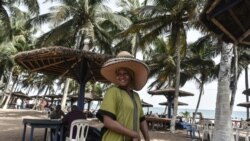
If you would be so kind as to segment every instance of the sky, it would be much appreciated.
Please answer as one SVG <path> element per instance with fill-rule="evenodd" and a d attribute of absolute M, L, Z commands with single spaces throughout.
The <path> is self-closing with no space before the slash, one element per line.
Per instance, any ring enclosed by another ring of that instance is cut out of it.
<path fill-rule="evenodd" d="M 199 109 L 205 109 L 214 110 L 216 106 L 217 86 L 217 82 L 215 81 L 213 82 L 205 85 L 204 90 L 204 95 L 202 95 L 200 104 Z M 179 90 L 183 90 L 194 94 L 194 96 L 188 97 L 181 97 L 180 96 L 179 101 L 183 102 L 188 103 L 188 106 L 183 106 L 179 108 L 184 109 L 195 109 L 198 100 L 199 92 L 198 86 L 193 81 L 189 81 Z M 246 102 L 246 96 L 242 93 L 245 89 L 245 73 L 243 72 L 240 76 L 238 83 L 234 107 L 234 111 L 245 111 L 246 109 L 242 107 L 236 106 L 237 104 L 242 102 Z M 161 107 L 158 103 L 166 101 L 166 98 L 163 96 L 151 96 L 148 92 L 147 87 L 150 83 L 153 80 L 148 80 L 147 84 L 144 86 L 142 90 L 138 91 L 139 94 L 141 98 L 144 101 L 151 104 L 155 107 Z M 194 41 L 202 35 L 199 32 L 194 30 L 191 30 L 187 32 L 187 40 L 188 42 L 192 42 Z M 41 14 L 46 13 L 51 5 L 49 4 L 42 4 L 41 2 Z M 113 10 L 117 10 L 120 9 L 115 6 L 115 0 L 110 0 L 107 5 L 109 5 Z M 48 25 L 42 27 L 44 33 L 48 30 Z M 217 57 L 215 61 L 219 62 L 221 58 Z M 248 74 L 250 74 L 250 71 L 248 71 Z M 140 59 L 142 58 L 137 58 Z"/>
<path fill-rule="evenodd" d="M 202 95 L 200 104 L 199 109 L 203 109 L 214 110 L 216 106 L 217 87 L 217 81 L 214 81 L 210 83 L 205 85 L 204 90 L 204 94 Z M 179 97 L 179 101 L 183 102 L 188 103 L 188 106 L 182 106 L 178 108 L 183 109 L 195 109 L 197 104 L 199 93 L 198 85 L 193 81 L 189 81 L 179 90 L 183 90 L 194 94 L 194 96 L 184 97 Z M 239 103 L 246 102 L 246 96 L 242 93 L 245 89 L 245 72 L 243 71 L 239 78 L 236 94 L 235 101 L 233 109 L 235 111 L 246 111 L 246 108 L 237 106 L 235 106 Z M 154 105 L 154 107 L 161 107 L 158 103 L 166 101 L 166 98 L 163 96 L 151 96 L 147 91 L 147 86 L 149 85 L 151 80 L 149 80 L 142 90 L 139 93 L 144 102 L 150 103 Z M 189 30 L 187 34 L 187 40 L 188 42 L 192 42 L 199 38 L 202 35 L 197 31 L 193 30 Z M 215 62 L 219 63 L 220 61 L 220 57 L 216 57 L 218 58 L 215 58 Z M 250 70 L 248 70 L 248 74 L 250 74 Z"/>

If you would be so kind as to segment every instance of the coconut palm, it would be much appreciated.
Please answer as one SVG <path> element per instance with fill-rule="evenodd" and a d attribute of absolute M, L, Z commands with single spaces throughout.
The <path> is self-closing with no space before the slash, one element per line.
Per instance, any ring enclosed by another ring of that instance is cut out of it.
<path fill-rule="evenodd" d="M 229 101 L 230 95 L 229 96 L 230 90 L 230 80 L 231 72 L 230 74 L 232 55 L 232 45 L 224 46 L 226 45 L 222 46 L 221 57 L 219 75 L 218 80 L 217 97 L 216 101 L 215 118 L 215 124 L 214 133 L 212 137 L 212 141 L 222 140 L 221 136 L 223 133 L 223 140 L 231 140 L 232 138 L 232 129 L 231 115 L 230 104 L 230 99 Z"/>
<path fill-rule="evenodd" d="M 114 41 L 116 45 L 114 46 L 115 52 L 119 52 L 121 50 L 126 50 L 130 51 L 136 58 L 137 53 L 139 50 L 143 51 L 147 48 L 145 46 L 141 46 L 139 43 L 142 36 L 142 33 L 138 32 L 134 33 L 126 34 L 123 33 L 123 31 L 117 31 L 119 32 L 117 37 L 115 41 Z M 140 1 L 138 0 L 119 0 L 118 6 L 122 8 L 118 13 L 125 17 L 127 17 L 131 22 L 131 24 L 135 23 L 141 19 L 143 17 L 140 15 L 138 15 L 136 11 L 146 5 L 147 1 L 143 2 L 145 3 L 140 3 Z M 126 31 L 124 32 L 126 33 Z"/>
<path fill-rule="evenodd" d="M 14 85 L 10 87 L 9 83 L 12 81 L 12 73 L 15 71 L 13 57 L 13 55 L 20 51 L 26 50 L 32 47 L 32 41 L 31 34 L 33 33 L 33 29 L 35 28 L 32 28 L 25 26 L 26 21 L 30 18 L 30 15 L 28 13 L 24 12 L 19 9 L 15 7 L 12 7 L 12 16 L 15 16 L 10 18 L 11 24 L 11 36 L 12 40 L 4 40 L 6 41 L 0 43 L 2 47 L 1 47 L 4 51 L 1 52 L 2 56 L 5 56 L 5 60 L 9 60 L 1 63 L 6 63 L 4 67 L 2 69 L 6 70 L 1 72 L 8 72 L 8 77 L 11 77 L 7 79 L 9 80 L 6 86 L 9 86 L 5 88 L 6 92 L 7 90 L 12 90 Z M 7 108 L 8 103 L 10 98 L 11 98 L 11 91 L 10 92 L 4 106 L 4 108 Z M 1 102 L 2 102 L 4 101 L 5 97 L 4 95 L 1 99 Z M 7 62 L 12 62 L 11 65 L 7 65 L 6 67 L 6 64 L 11 64 Z M 2 104 L 4 103 L 1 103 L 1 106 Z"/>
<path fill-rule="evenodd" d="M 21 4 L 26 6 L 29 12 L 29 13 L 34 14 L 38 14 L 39 12 L 39 5 L 37 0 L 0 0 L 0 37 L 0 43 L 1 41 L 2 40 L 11 41 L 13 37 L 14 32 L 12 28 L 14 26 L 10 25 L 12 24 L 11 19 L 12 17 L 19 18 L 15 15 L 21 14 L 16 10 L 18 8 L 15 6 L 20 6 Z"/>
<path fill-rule="evenodd" d="M 233 109 L 234 101 L 236 93 L 238 81 L 238 79 L 241 73 L 247 68 L 250 63 L 249 59 L 250 55 L 250 50 L 243 47 L 242 46 L 238 48 L 235 44 L 234 47 L 234 55 L 232 59 L 233 60 L 232 63 L 234 64 L 230 65 L 233 67 L 231 68 L 232 76 L 230 86 L 232 92 L 231 97 L 230 105 L 231 111 L 232 113 Z M 247 79 L 247 76 L 246 77 Z"/>
<path fill-rule="evenodd" d="M 175 80 L 176 67 L 175 58 L 175 54 L 173 48 L 170 48 L 165 40 L 161 38 L 159 38 L 152 42 L 152 46 L 154 46 L 154 47 L 149 55 L 145 57 L 147 61 L 147 65 L 148 63 L 150 68 L 150 73 L 149 78 L 155 78 L 155 80 L 149 85 L 149 89 L 151 89 L 154 87 L 158 88 L 157 89 L 169 87 L 173 87 L 176 85 L 174 84 Z M 183 86 L 187 80 L 191 79 L 192 75 L 191 77 L 189 73 L 188 75 L 188 71 L 181 71 L 181 78 L 180 85 Z"/>
<path fill-rule="evenodd" d="M 36 24 L 40 24 L 45 22 L 49 22 L 53 24 L 53 28 L 48 32 L 39 37 L 36 43 L 36 46 L 41 47 L 41 46 L 60 45 L 74 48 L 79 49 L 89 50 L 107 53 L 112 54 L 111 48 L 112 44 L 112 38 L 111 34 L 113 28 L 123 29 L 127 27 L 129 20 L 119 15 L 112 13 L 112 10 L 101 4 L 102 0 L 70 1 L 66 0 L 62 0 L 60 5 L 51 7 L 52 12 L 45 14 L 41 15 L 31 20 L 31 23 Z M 70 83 L 68 78 L 65 82 L 64 95 L 62 101 L 62 109 L 66 102 L 67 92 L 68 88 L 67 87 Z M 80 87 L 80 92 L 84 91 L 84 87 Z M 86 83 L 85 81 L 80 83 Z M 79 100 L 82 98 L 80 96 Z M 78 105 L 81 107 L 83 105 Z"/>
<path fill-rule="evenodd" d="M 132 32 L 143 32 L 144 34 L 140 40 L 140 44 L 144 45 L 148 43 L 149 44 L 152 40 L 156 39 L 157 36 L 162 34 L 168 36 L 168 45 L 176 49 L 175 51 L 176 55 L 175 61 L 176 63 L 176 77 L 175 81 L 176 92 L 174 100 L 174 108 L 173 117 L 171 120 L 171 131 L 174 132 L 175 126 L 174 128 L 177 112 L 177 108 L 179 91 L 180 71 L 180 65 L 181 55 L 180 57 L 181 52 L 185 52 L 186 44 L 187 46 L 186 39 L 186 32 L 188 28 L 189 21 L 195 16 L 196 1 L 192 0 L 181 0 L 183 1 L 175 0 L 165 0 L 167 1 L 155 0 L 152 5 L 143 7 L 138 12 L 143 15 L 144 18 L 131 26 L 124 34 L 128 34 Z M 185 53 L 182 54 L 185 55 Z"/>
<path fill-rule="evenodd" d="M 39 16 L 31 20 L 31 23 L 35 24 L 47 23 L 49 22 L 53 24 L 53 28 L 48 32 L 39 37 L 36 43 L 37 46 L 63 45 L 63 46 L 74 47 L 81 50 L 84 46 L 84 42 L 89 44 L 89 49 L 93 49 L 96 48 L 97 50 L 105 52 L 111 54 L 111 45 L 112 38 L 109 33 L 114 27 L 118 28 L 123 29 L 127 26 L 129 21 L 125 18 L 116 14 L 113 14 L 111 9 L 101 4 L 102 0 L 70 1 L 66 0 L 62 0 L 60 5 L 51 7 L 51 12 Z M 108 31 L 107 29 L 106 25 L 109 25 Z"/>
<path fill-rule="evenodd" d="M 207 36 L 202 37 L 195 42 L 189 45 L 188 50 L 187 56 L 183 62 L 183 66 L 184 70 L 192 74 L 193 79 L 197 82 L 200 92 L 199 91 L 199 96 L 197 104 L 195 111 L 193 115 L 193 121 L 195 121 L 196 114 L 198 110 L 202 94 L 204 93 L 204 85 L 216 79 L 218 75 L 218 68 L 215 64 L 215 63 L 212 59 L 217 56 L 219 52 L 217 44 L 214 39 L 209 35 L 205 35 Z"/>

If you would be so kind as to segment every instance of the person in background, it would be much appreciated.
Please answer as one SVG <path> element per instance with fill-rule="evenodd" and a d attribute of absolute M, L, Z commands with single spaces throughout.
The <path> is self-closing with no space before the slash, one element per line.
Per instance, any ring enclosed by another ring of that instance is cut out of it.
<path fill-rule="evenodd" d="M 62 122 L 64 126 L 64 140 L 67 137 L 69 137 L 70 129 L 70 128 L 72 121 L 73 121 L 77 119 L 86 119 L 86 118 L 83 112 L 79 110 L 78 109 L 76 105 L 74 105 L 71 107 L 71 111 L 69 112 L 63 117 Z M 75 128 L 73 131 L 73 138 L 75 138 L 76 134 Z"/>
<path fill-rule="evenodd" d="M 139 60 L 134 58 L 131 54 L 125 51 L 123 51 L 118 54 L 116 58 L 112 58 L 105 62 L 101 69 L 101 73 L 106 79 L 115 84 L 109 88 L 107 90 L 105 95 L 101 106 L 97 113 L 96 117 L 105 124 L 101 131 L 101 141 L 139 141 L 141 137 L 140 136 L 140 130 L 145 140 L 145 141 L 149 141 L 148 127 L 145 118 L 142 107 L 140 98 L 138 94 L 133 90 L 140 90 L 146 84 L 148 77 L 149 70 L 146 64 Z"/>
<path fill-rule="evenodd" d="M 19 109 L 20 109 L 22 104 L 22 101 L 19 97 L 16 102 L 16 108 Z"/>
<path fill-rule="evenodd" d="M 61 109 L 61 105 L 57 105 L 55 109 L 55 110 L 52 111 L 49 117 L 51 118 L 49 119 L 60 119 L 66 115 L 64 113 Z"/>

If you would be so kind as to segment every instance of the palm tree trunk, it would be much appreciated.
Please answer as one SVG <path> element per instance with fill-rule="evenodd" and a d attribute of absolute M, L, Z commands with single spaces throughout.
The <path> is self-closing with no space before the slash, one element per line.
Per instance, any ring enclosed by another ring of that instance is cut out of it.
<path fill-rule="evenodd" d="M 232 45 L 224 46 L 223 44 L 222 48 L 219 75 L 218 81 L 217 96 L 216 102 L 215 117 L 215 126 L 213 132 L 212 141 L 232 141 L 232 123 L 231 119 L 230 100 L 230 87 L 229 89 L 230 83 L 230 78 L 231 72 L 230 74 L 232 55 Z"/>
<path fill-rule="evenodd" d="M 248 74 L 248 65 L 245 69 L 245 88 L 248 89 L 249 87 Z M 247 119 L 249 119 L 249 108 L 247 108 Z M 249 99 L 248 95 L 246 95 L 246 96 L 246 100 L 248 103 Z"/>
<path fill-rule="evenodd" d="M 195 123 L 196 115 L 199 108 L 201 97 L 204 92 L 204 85 L 202 81 L 201 86 L 198 100 L 194 114 L 193 113 L 193 118 L 192 123 Z"/>
<path fill-rule="evenodd" d="M 7 109 L 8 107 L 8 105 L 12 96 L 13 89 L 16 82 L 13 82 L 13 84 L 10 89 L 9 95 L 7 96 L 7 100 L 6 100 L 4 105 L 3 108 L 3 109 Z M 9 78 L 8 82 L 10 80 L 12 80 L 13 70 L 14 72 L 14 68 L 13 66 L 10 72 Z M 10 86 L 10 85 L 9 84 L 9 86 Z"/>
<path fill-rule="evenodd" d="M 35 110 L 38 104 L 38 97 L 40 92 L 38 91 L 35 99 L 34 104 L 32 109 Z"/>
<path fill-rule="evenodd" d="M 66 108 L 66 104 L 67 100 L 66 102 L 67 98 L 68 92 L 70 81 L 71 81 L 70 78 L 67 78 L 65 81 L 64 92 L 63 93 L 63 97 L 61 103 L 62 110 L 64 110 L 65 112 Z"/>
<path fill-rule="evenodd" d="M 174 107 L 173 114 L 171 120 L 170 130 L 173 134 L 175 131 L 175 126 L 177 113 L 179 92 L 180 75 L 180 35 L 179 31 L 177 31 L 176 36 L 176 43 L 175 48 L 176 46 L 176 52 L 175 52 L 177 57 L 176 62 L 176 75 L 175 90 L 175 94 L 173 102 L 174 102 Z"/>
<path fill-rule="evenodd" d="M 232 90 L 231 99 L 230 106 L 231 112 L 232 114 L 235 99 L 237 87 L 238 77 L 238 54 L 237 47 L 235 44 L 233 48 L 234 58 L 234 74 L 233 83 Z"/>
<path fill-rule="evenodd" d="M 9 89 L 10 90 L 11 85 L 10 84 L 12 79 L 13 67 L 9 72 L 9 77 L 7 83 L 7 85 L 5 87 L 2 98 L 1 99 L 1 104 L 0 105 L 3 106 L 3 105 L 6 100 L 7 95 L 6 92 L 7 94 Z"/>

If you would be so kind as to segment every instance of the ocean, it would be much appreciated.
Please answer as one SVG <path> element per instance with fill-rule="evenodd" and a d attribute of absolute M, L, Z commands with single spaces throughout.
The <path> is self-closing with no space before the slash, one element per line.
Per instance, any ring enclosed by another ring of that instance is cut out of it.
<path fill-rule="evenodd" d="M 240 120 L 241 119 L 245 120 L 246 118 L 246 111 L 233 111 L 232 115 L 232 119 L 236 119 Z M 215 111 L 213 110 L 207 110 L 201 109 L 197 111 L 200 112 L 201 112 L 204 118 L 209 118 L 214 119 L 215 117 Z M 152 111 L 152 113 L 162 114 L 164 112 L 165 108 L 163 107 L 151 107 L 150 106 L 149 111 Z M 183 109 L 179 108 L 177 113 L 179 114 L 177 115 L 183 115 L 180 113 L 187 111 L 190 113 L 191 116 L 192 114 L 195 110 L 196 109 Z M 144 112 L 147 113 L 148 109 L 149 108 L 144 107 L 146 108 L 143 108 Z"/>

